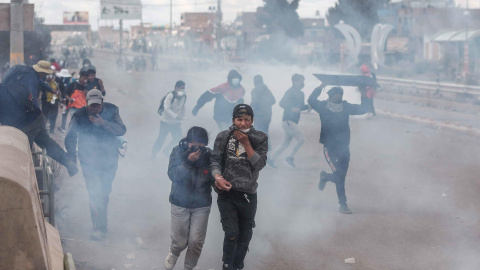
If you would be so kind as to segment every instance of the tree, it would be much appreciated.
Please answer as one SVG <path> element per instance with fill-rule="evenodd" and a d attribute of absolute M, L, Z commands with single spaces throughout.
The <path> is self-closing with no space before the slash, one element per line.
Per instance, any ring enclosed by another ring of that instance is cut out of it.
<path fill-rule="evenodd" d="M 296 11 L 299 5 L 300 0 L 264 0 L 264 7 L 260 9 L 257 15 L 257 20 L 260 26 L 266 28 L 267 33 L 271 34 L 279 31 L 283 31 L 289 37 L 294 38 L 299 37 L 304 35 L 304 28 L 303 24 L 300 20 L 298 15 Z"/>
<path fill-rule="evenodd" d="M 354 27 L 359 32 L 362 37 L 368 36 L 371 32 L 373 27 L 379 20 L 377 10 L 383 7 L 391 1 L 389 0 L 338 0 L 334 7 L 330 7 L 326 16 L 328 23 L 332 26 L 339 23 L 341 21 Z"/>

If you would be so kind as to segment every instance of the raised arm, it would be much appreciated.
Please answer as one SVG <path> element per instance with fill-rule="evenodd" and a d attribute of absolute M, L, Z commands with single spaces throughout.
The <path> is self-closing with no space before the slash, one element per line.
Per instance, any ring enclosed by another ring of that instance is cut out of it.
<path fill-rule="evenodd" d="M 326 85 L 323 84 L 316 88 L 315 88 L 313 92 L 311 94 L 308 99 L 308 103 L 312 109 L 320 113 L 321 107 L 321 103 L 318 99 L 318 98 L 325 87 Z"/>

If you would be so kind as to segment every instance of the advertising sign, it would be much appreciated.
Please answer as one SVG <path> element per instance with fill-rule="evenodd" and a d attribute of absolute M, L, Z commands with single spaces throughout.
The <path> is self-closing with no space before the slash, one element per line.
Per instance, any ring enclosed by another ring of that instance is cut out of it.
<path fill-rule="evenodd" d="M 63 12 L 63 23 L 66 24 L 88 24 L 89 22 L 89 16 L 87 11 L 80 11 L 70 12 L 67 11 Z"/>
<path fill-rule="evenodd" d="M 140 0 L 101 0 L 101 19 L 114 19 L 133 20 L 137 19 L 138 20 L 142 20 L 142 6 Z"/>

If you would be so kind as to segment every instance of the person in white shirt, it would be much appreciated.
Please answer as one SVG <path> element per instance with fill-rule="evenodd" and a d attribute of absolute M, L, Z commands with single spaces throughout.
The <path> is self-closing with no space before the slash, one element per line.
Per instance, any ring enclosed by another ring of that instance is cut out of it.
<path fill-rule="evenodd" d="M 168 134 L 171 134 L 172 140 L 168 146 L 163 151 L 167 157 L 173 148 L 180 139 L 182 135 L 181 123 L 184 118 L 185 105 L 186 101 L 185 88 L 185 82 L 177 80 L 174 91 L 168 93 L 164 98 L 159 109 L 159 114 L 161 114 L 160 128 L 159 135 L 152 149 L 152 157 L 155 158 L 157 154 L 162 148 Z"/>

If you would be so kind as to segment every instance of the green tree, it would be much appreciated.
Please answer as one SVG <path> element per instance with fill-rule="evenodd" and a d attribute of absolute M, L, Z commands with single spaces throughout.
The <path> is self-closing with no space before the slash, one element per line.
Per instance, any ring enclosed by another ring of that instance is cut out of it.
<path fill-rule="evenodd" d="M 257 17 L 258 22 L 260 26 L 266 28 L 267 33 L 271 34 L 279 31 L 283 31 L 289 37 L 294 38 L 299 37 L 304 35 L 304 28 L 303 24 L 300 20 L 296 10 L 298 8 L 300 0 L 264 0 L 264 7 L 259 10 Z"/>
<path fill-rule="evenodd" d="M 326 16 L 328 23 L 332 26 L 342 21 L 347 24 L 353 26 L 360 34 L 363 37 L 370 35 L 372 29 L 375 24 L 379 22 L 377 10 L 383 7 L 391 1 L 389 0 L 338 0 L 334 7 L 329 8 Z"/>

